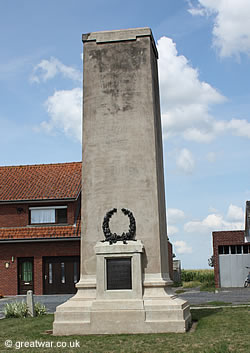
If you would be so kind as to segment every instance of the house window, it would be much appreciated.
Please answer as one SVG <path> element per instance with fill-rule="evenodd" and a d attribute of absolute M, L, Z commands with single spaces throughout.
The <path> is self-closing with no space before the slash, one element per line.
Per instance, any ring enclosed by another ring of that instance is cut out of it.
<path fill-rule="evenodd" d="M 248 247 L 249 249 L 248 245 L 243 245 L 243 252 L 244 254 L 248 254 Z"/>
<path fill-rule="evenodd" d="M 78 281 L 78 264 L 75 260 L 74 262 L 74 283 L 77 283 Z"/>
<path fill-rule="evenodd" d="M 218 246 L 218 251 L 219 255 L 228 255 L 229 253 L 229 247 L 228 245 L 220 246 L 222 245 Z"/>
<path fill-rule="evenodd" d="M 32 263 L 29 261 L 27 261 L 22 263 L 21 278 L 22 281 L 28 282 L 32 281 L 33 274 L 32 271 Z"/>
<path fill-rule="evenodd" d="M 235 245 L 231 245 L 231 254 L 236 254 L 236 246 Z"/>
<path fill-rule="evenodd" d="M 242 252 L 242 246 L 241 245 L 237 245 L 236 247 L 237 251 L 237 254 L 241 254 Z"/>
<path fill-rule="evenodd" d="M 223 246 L 218 246 L 218 250 L 219 254 L 223 254 Z"/>
<path fill-rule="evenodd" d="M 63 261 L 61 264 L 61 283 L 64 284 L 65 284 L 65 265 Z"/>
<path fill-rule="evenodd" d="M 31 207 L 29 208 L 30 212 L 30 224 L 60 224 L 67 223 L 67 206 L 57 206 L 53 207 Z"/>
<path fill-rule="evenodd" d="M 53 282 L 53 272 L 52 263 L 49 263 L 49 284 L 52 284 Z"/>

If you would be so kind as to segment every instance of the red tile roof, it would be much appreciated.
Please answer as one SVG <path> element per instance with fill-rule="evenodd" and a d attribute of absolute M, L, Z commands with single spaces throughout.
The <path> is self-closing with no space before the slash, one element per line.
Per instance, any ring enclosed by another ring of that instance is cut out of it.
<path fill-rule="evenodd" d="M 49 164 L 38 165 L 8 166 L 0 167 L 0 202 L 12 201 L 39 200 L 51 200 L 72 199 L 76 199 L 80 193 L 81 185 L 81 170 L 82 162 L 73 162 L 71 163 Z"/>
<path fill-rule="evenodd" d="M 78 223 L 76 227 L 71 225 L 72 226 L 52 226 L 30 227 L 4 228 L 0 228 L 0 241 L 3 240 L 33 239 L 37 238 L 41 239 L 42 238 L 55 238 L 76 237 L 80 237 L 80 228 Z"/>

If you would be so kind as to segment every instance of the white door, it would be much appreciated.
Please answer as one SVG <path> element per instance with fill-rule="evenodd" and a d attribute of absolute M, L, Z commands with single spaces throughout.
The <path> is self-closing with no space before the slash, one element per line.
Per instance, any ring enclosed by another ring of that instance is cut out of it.
<path fill-rule="evenodd" d="M 220 287 L 243 287 L 245 279 L 250 270 L 246 267 L 250 267 L 250 254 L 243 254 L 245 253 L 237 254 L 232 254 L 231 251 L 227 254 L 223 254 L 219 255 L 219 260 L 220 282 Z"/>

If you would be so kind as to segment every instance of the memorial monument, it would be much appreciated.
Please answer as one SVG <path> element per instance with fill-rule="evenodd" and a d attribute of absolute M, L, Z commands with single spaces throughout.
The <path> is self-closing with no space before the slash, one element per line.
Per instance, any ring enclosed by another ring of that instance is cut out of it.
<path fill-rule="evenodd" d="M 57 307 L 53 329 L 54 335 L 172 332 L 185 332 L 190 324 L 191 318 L 188 304 L 171 293 L 168 263 L 168 240 L 167 236 L 162 147 L 162 136 L 157 63 L 158 53 L 150 28 L 139 28 L 134 29 L 88 33 L 82 36 L 84 47 L 83 114 L 82 228 L 81 241 L 81 277 L 77 286 L 77 294 L 65 303 Z"/>

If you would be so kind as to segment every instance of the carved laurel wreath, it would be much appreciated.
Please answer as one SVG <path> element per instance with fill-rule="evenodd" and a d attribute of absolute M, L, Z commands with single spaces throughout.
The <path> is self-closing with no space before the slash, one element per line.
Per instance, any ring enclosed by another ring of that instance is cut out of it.
<path fill-rule="evenodd" d="M 107 212 L 104 218 L 102 226 L 103 231 L 105 238 L 103 242 L 107 241 L 111 244 L 115 243 L 118 241 L 122 241 L 125 245 L 127 240 L 134 240 L 136 231 L 136 224 L 135 219 L 132 212 L 130 210 L 123 208 L 120 210 L 124 213 L 123 214 L 128 216 L 130 221 L 129 227 L 129 231 L 126 233 L 123 232 L 122 235 L 117 234 L 115 233 L 111 233 L 110 227 L 109 226 L 109 222 L 113 214 L 117 212 L 117 208 L 113 208 L 113 209 Z"/>

